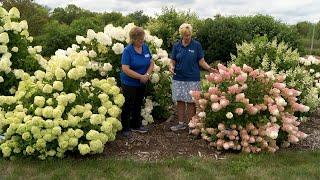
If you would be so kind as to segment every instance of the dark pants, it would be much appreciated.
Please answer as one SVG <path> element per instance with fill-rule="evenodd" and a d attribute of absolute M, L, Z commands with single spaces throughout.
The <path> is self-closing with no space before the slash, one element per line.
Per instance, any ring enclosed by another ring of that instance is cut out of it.
<path fill-rule="evenodd" d="M 134 128 L 139 128 L 142 124 L 141 109 L 143 102 L 143 101 L 145 94 L 145 86 L 138 87 L 130 86 L 128 86 L 123 84 L 121 85 L 122 89 L 122 92 L 125 98 L 125 102 L 122 108 L 121 119 L 122 124 L 123 128 L 123 131 L 127 131 L 131 128 L 136 129 Z"/>

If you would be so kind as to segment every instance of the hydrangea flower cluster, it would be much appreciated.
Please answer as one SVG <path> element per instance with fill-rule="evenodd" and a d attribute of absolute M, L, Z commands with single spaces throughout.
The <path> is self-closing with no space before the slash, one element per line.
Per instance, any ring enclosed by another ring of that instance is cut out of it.
<path fill-rule="evenodd" d="M 297 50 L 293 50 L 289 45 L 283 42 L 278 43 L 275 38 L 272 42 L 269 42 L 266 36 L 265 36 L 255 38 L 252 42 L 244 42 L 240 45 L 237 45 L 237 56 L 232 55 L 232 59 L 235 64 L 241 66 L 244 64 L 246 64 L 256 69 L 261 69 L 265 71 L 272 71 L 276 73 L 283 73 L 287 75 L 287 77 L 285 81 L 288 86 L 297 90 L 301 91 L 302 93 L 298 98 L 299 101 L 306 105 L 310 107 L 310 111 L 307 113 L 301 113 L 299 117 L 304 119 L 317 109 L 320 104 L 319 90 L 320 84 L 319 79 L 320 75 L 320 71 L 319 60 L 313 56 L 309 56 L 305 58 L 301 58 Z"/>
<path fill-rule="evenodd" d="M 101 80 L 97 79 L 93 79 L 89 81 L 85 81 L 87 73 L 87 67 L 89 63 L 89 54 L 87 51 L 71 52 L 67 55 L 58 51 L 48 62 L 44 71 L 38 70 L 31 77 L 26 75 L 20 83 L 17 91 L 14 96 L 0 96 L 0 133 L 5 135 L 5 139 L 1 142 L 0 149 L 4 157 L 23 155 L 34 156 L 44 159 L 51 156 L 64 157 L 68 151 L 78 151 L 81 155 L 89 154 L 102 153 L 106 142 L 114 140 L 117 131 L 122 129 L 121 123 L 118 119 L 121 112 L 121 108 L 125 101 L 124 96 L 120 93 L 120 89 L 117 85 L 115 78 L 110 77 Z"/>
<path fill-rule="evenodd" d="M 192 133 L 196 135 L 201 135 L 203 139 L 209 141 L 211 145 L 217 147 L 217 149 L 226 149 L 241 150 L 248 153 L 252 152 L 257 153 L 263 151 L 274 152 L 279 149 L 279 145 L 288 146 L 292 143 L 296 143 L 307 136 L 304 132 L 299 131 L 298 126 L 300 123 L 298 119 L 295 115 L 296 112 L 309 112 L 309 107 L 297 102 L 297 97 L 302 93 L 294 89 L 287 87 L 285 83 L 285 76 L 275 74 L 271 71 L 267 72 L 257 69 L 256 70 L 246 65 L 240 67 L 233 64 L 228 68 L 219 64 L 217 73 L 212 73 L 206 76 L 206 82 L 203 92 L 197 91 L 190 92 L 196 103 L 197 107 L 197 115 L 193 117 L 188 125 L 193 128 Z"/>
<path fill-rule="evenodd" d="M 20 80 L 26 77 L 24 73 L 32 73 L 38 69 L 42 68 L 46 65 L 47 61 L 39 54 L 42 50 L 41 46 L 30 47 L 29 43 L 33 41 L 33 37 L 29 35 L 28 28 L 28 24 L 26 20 L 20 21 L 20 13 L 18 9 L 14 7 L 7 12 L 4 8 L 0 6 L 0 72 L 0 95 L 10 96 L 14 94 L 18 85 Z"/>

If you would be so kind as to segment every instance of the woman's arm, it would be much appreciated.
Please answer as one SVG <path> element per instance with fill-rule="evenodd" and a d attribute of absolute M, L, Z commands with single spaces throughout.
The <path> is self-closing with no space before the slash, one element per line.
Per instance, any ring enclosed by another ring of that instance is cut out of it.
<path fill-rule="evenodd" d="M 148 75 L 142 75 L 132 70 L 131 70 L 129 65 L 124 65 L 123 63 L 122 67 L 122 71 L 127 75 L 132 78 L 140 80 L 146 76 Z"/>
<path fill-rule="evenodd" d="M 147 83 L 147 82 L 150 78 L 151 73 L 152 73 L 154 67 L 154 63 L 152 60 L 147 71 L 145 75 L 144 73 L 144 77 L 139 80 L 143 83 Z"/>
<path fill-rule="evenodd" d="M 174 70 L 176 62 L 176 61 L 171 59 L 171 62 L 169 67 L 169 71 L 173 74 L 175 74 Z"/>
<path fill-rule="evenodd" d="M 202 59 L 200 59 L 199 63 L 200 67 L 201 67 L 207 71 L 212 72 L 216 71 L 212 68 L 212 67 L 208 65 L 206 61 L 205 61 L 203 57 Z"/>
<path fill-rule="evenodd" d="M 147 74 L 151 75 L 152 72 L 154 68 L 154 63 L 152 60 L 147 71 Z"/>

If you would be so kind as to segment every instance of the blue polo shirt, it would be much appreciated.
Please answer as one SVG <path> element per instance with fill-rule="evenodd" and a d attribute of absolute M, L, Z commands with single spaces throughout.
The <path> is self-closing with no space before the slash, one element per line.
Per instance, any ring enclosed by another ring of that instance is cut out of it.
<path fill-rule="evenodd" d="M 130 69 L 140 74 L 145 74 L 147 71 L 151 63 L 152 57 L 152 56 L 149 49 L 147 45 L 145 44 L 142 45 L 142 53 L 140 54 L 134 50 L 134 46 L 131 44 L 124 49 L 122 56 L 121 63 L 123 65 L 129 65 Z M 128 75 L 121 71 L 120 75 L 120 79 L 122 84 L 130 86 L 143 86 L 144 84 L 139 82 L 141 81 L 140 80 L 129 77 Z"/>
<path fill-rule="evenodd" d="M 173 77 L 174 80 L 183 81 L 200 81 L 200 70 L 199 61 L 204 57 L 204 53 L 201 44 L 197 41 L 192 39 L 189 45 L 185 47 L 182 45 L 182 41 L 181 40 L 178 42 L 174 44 L 172 51 L 171 59 L 175 61 L 175 68 L 174 70 L 176 74 Z"/>

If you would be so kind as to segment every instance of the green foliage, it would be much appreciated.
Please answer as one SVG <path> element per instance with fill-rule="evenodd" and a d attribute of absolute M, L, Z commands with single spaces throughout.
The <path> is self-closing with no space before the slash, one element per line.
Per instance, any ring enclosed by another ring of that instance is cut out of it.
<path fill-rule="evenodd" d="M 7 44 L 8 48 L 9 49 L 10 49 L 18 45 L 19 49 L 19 52 L 10 52 L 12 53 L 12 57 L 10 59 L 12 63 L 11 67 L 14 69 L 22 69 L 25 71 L 23 72 L 31 73 L 35 72 L 37 70 L 41 69 L 41 68 L 34 56 L 29 53 L 28 50 L 29 43 L 26 38 L 21 38 L 21 36 L 20 35 L 13 32 L 9 32 L 10 42 Z"/>
<path fill-rule="evenodd" d="M 127 15 L 128 18 L 131 19 L 132 23 L 133 21 L 135 25 L 142 27 L 144 26 L 149 22 L 150 18 L 149 16 L 145 15 L 144 15 L 142 10 L 138 11 L 136 11 Z"/>
<path fill-rule="evenodd" d="M 297 50 L 292 51 L 292 49 L 286 43 L 282 42 L 278 44 L 277 39 L 275 39 L 270 43 L 266 35 L 264 36 L 256 36 L 251 43 L 243 42 L 242 45 L 237 45 L 237 56 L 232 55 L 232 59 L 234 64 L 241 66 L 244 64 L 246 64 L 256 69 L 260 68 L 267 71 L 272 70 L 276 72 L 285 71 L 292 68 L 298 66 L 299 62 L 299 58 L 300 56 Z"/>
<path fill-rule="evenodd" d="M 82 17 L 80 18 L 75 20 L 70 24 L 70 28 L 74 31 L 74 34 L 79 35 L 86 35 L 88 29 L 92 29 L 95 31 L 103 31 L 104 23 L 99 18 L 95 17 L 91 17 L 87 18 L 86 17 Z"/>
<path fill-rule="evenodd" d="M 313 42 L 313 48 L 311 52 L 311 48 L 312 40 L 311 38 L 302 38 L 301 40 L 303 45 L 306 49 L 306 54 L 311 55 L 315 55 L 319 56 L 320 54 L 320 40 L 318 40 L 314 39 Z"/>
<path fill-rule="evenodd" d="M 241 17 L 218 17 L 213 20 L 208 18 L 204 23 L 199 29 L 197 36 L 200 41 L 201 42 L 206 53 L 205 57 L 210 63 L 214 60 L 222 60 L 225 62 L 230 60 L 230 53 L 235 54 L 236 50 L 236 45 L 244 41 L 250 41 L 257 35 L 262 35 L 267 34 L 268 39 L 272 39 L 276 37 L 280 42 L 283 41 L 296 50 L 297 47 L 300 53 L 304 51 L 299 40 L 299 34 L 292 28 L 276 20 L 270 16 L 258 15 L 255 16 Z"/>
<path fill-rule="evenodd" d="M 302 22 L 300 22 L 295 25 L 295 27 L 297 30 L 297 32 L 303 37 L 307 37 L 311 35 L 309 34 L 313 32 L 311 32 L 312 28 L 312 24 L 310 22 L 304 21 Z"/>
<path fill-rule="evenodd" d="M 158 104 L 153 107 L 152 115 L 155 120 L 161 120 L 169 118 L 171 114 L 172 103 L 171 92 L 171 79 L 170 75 L 165 73 L 166 72 L 162 72 L 161 75 L 162 76 L 156 84 L 151 84 L 150 82 L 147 86 L 147 90 L 148 94 L 152 95 L 150 98 L 155 102 Z"/>
<path fill-rule="evenodd" d="M 39 63 L 41 60 L 43 63 L 43 59 L 40 54 L 36 53 L 41 51 L 40 45 L 35 48 L 30 46 L 30 41 L 32 41 L 32 37 L 29 36 L 28 25 L 26 21 L 20 21 L 19 14 L 21 13 L 15 8 L 10 9 L 9 11 L 14 12 L 14 15 L 6 12 L 3 7 L 0 7 L 1 12 L 0 25 L 2 27 L 1 34 L 1 49 L 2 49 L 0 54 L 1 60 L 0 76 L 1 80 L 0 85 L 0 95 L 8 96 L 13 95 L 21 79 L 27 78 L 29 76 L 27 73 L 31 74 L 37 70 L 42 69 Z M 15 27 L 7 28 L 2 28 L 10 26 L 10 24 L 15 24 Z"/>
<path fill-rule="evenodd" d="M 49 21 L 49 9 L 40 5 L 36 3 L 32 0 L 5 0 L 1 3 L 3 3 L 3 7 L 8 10 L 14 7 L 18 8 L 21 14 L 21 19 L 23 20 L 27 20 L 29 27 L 29 31 L 32 36 L 36 36 L 41 34 L 41 31 L 46 23 Z"/>
<path fill-rule="evenodd" d="M 319 40 L 320 38 L 320 21 L 317 23 L 313 23 L 306 21 L 302 21 L 304 22 L 298 22 L 294 27 L 297 31 L 301 37 L 305 38 L 309 38 L 307 39 L 311 40 L 313 35 L 313 30 L 315 30 L 314 37 L 315 40 Z"/>
<path fill-rule="evenodd" d="M 305 105 L 310 106 L 310 112 L 314 112 L 320 103 L 320 100 L 318 96 L 318 90 L 314 86 L 315 77 L 310 74 L 305 67 L 299 67 L 299 59 L 300 55 L 295 49 L 293 52 L 289 45 L 282 42 L 278 44 L 276 39 L 269 43 L 267 36 L 257 36 L 251 43 L 245 42 L 241 45 L 237 45 L 237 56 L 232 55 L 232 63 L 241 66 L 245 64 L 257 69 L 259 68 L 268 71 L 272 70 L 277 73 L 284 73 L 288 76 L 285 81 L 288 86 L 303 93 L 299 96 L 299 101 Z"/>
<path fill-rule="evenodd" d="M 240 22 L 241 18 L 235 17 L 231 17 L 227 18 L 221 17 L 214 20 L 210 19 L 206 19 L 202 26 L 198 30 L 197 37 L 201 43 L 205 52 L 205 58 L 208 63 L 212 63 L 215 60 L 221 60 L 224 62 L 229 59 L 230 53 L 234 54 L 236 51 L 236 44 L 241 42 L 246 39 L 250 39 L 246 36 L 248 36 L 243 29 L 243 27 Z"/>
<path fill-rule="evenodd" d="M 56 20 L 60 23 L 66 24 L 69 25 L 75 20 L 81 18 L 86 18 L 94 16 L 94 13 L 76 6 L 77 5 L 71 4 L 70 3 L 67 7 L 63 8 L 55 8 L 51 15 L 51 19 Z"/>
<path fill-rule="evenodd" d="M 157 16 L 157 18 L 152 20 L 147 24 L 146 29 L 150 30 L 151 34 L 155 35 L 164 41 L 163 45 L 163 49 L 164 49 L 170 52 L 174 43 L 180 38 L 180 36 L 178 30 L 181 24 L 185 23 L 190 23 L 193 27 L 193 32 L 195 35 L 201 22 L 198 17 L 195 13 L 185 12 L 177 12 L 174 8 L 170 8 L 166 7 L 165 9 L 164 7 L 161 14 Z"/>
<path fill-rule="evenodd" d="M 319 93 L 319 89 L 314 86 L 315 77 L 311 75 L 309 71 L 306 71 L 304 67 L 298 67 L 300 66 L 293 68 L 286 71 L 286 76 L 287 74 L 286 81 L 288 86 L 293 87 L 301 92 L 299 99 L 302 103 L 310 107 L 310 112 L 309 114 L 315 111 L 318 107 L 320 103 Z"/>
<path fill-rule="evenodd" d="M 102 14 L 98 14 L 97 17 L 102 21 L 104 25 L 111 24 L 113 24 L 115 26 L 123 26 L 131 22 L 132 20 L 128 18 L 127 17 L 122 15 L 122 13 L 116 12 L 112 12 L 108 13 L 106 12 Z"/>
<path fill-rule="evenodd" d="M 54 54 L 56 50 L 61 49 L 65 49 L 69 47 L 74 43 L 75 43 L 75 35 L 74 31 L 70 26 L 62 24 L 56 21 L 52 21 L 45 25 L 45 26 L 43 30 L 43 35 L 40 36 L 35 39 L 35 42 L 42 45 L 43 47 L 43 54 L 44 56 L 49 57 Z"/>
<path fill-rule="evenodd" d="M 13 32 L 9 32 L 10 41 L 7 45 L 8 49 L 10 49 L 16 46 L 19 48 L 19 52 L 16 53 L 11 51 L 12 55 L 10 59 L 10 60 L 12 64 L 11 67 L 13 69 L 21 69 L 25 72 L 30 74 L 36 71 L 37 70 L 42 69 L 38 62 L 33 55 L 29 54 L 28 49 L 29 42 L 24 38 L 20 38 L 22 37 L 20 35 Z M 0 91 L 0 95 L 11 95 L 10 90 L 10 88 L 14 87 L 18 87 L 19 81 L 14 74 L 14 72 L 7 73 L 3 72 L 0 71 L 0 75 L 5 80 L 1 85 Z"/>

